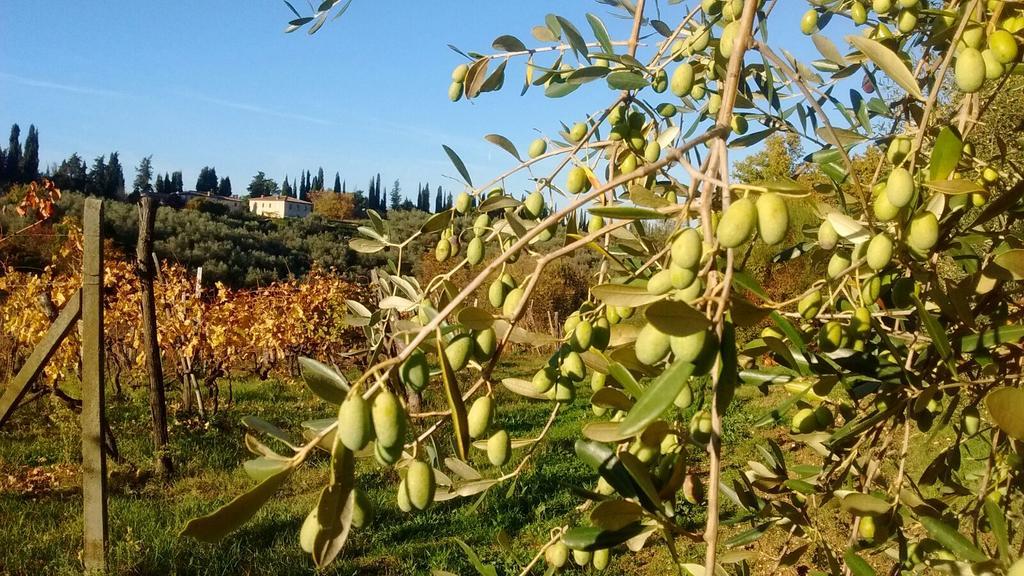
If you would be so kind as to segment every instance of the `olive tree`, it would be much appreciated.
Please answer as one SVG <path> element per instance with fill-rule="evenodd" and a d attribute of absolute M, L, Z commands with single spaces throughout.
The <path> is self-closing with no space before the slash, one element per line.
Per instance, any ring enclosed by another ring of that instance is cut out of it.
<path fill-rule="evenodd" d="M 974 154 L 971 137 L 1006 79 L 1018 70 L 1021 3 L 996 1 L 814 0 L 799 24 L 822 58 L 804 63 L 773 44 L 768 32 L 778 1 L 704 0 L 691 9 L 652 6 L 636 1 L 603 1 L 633 23 L 624 40 L 613 41 L 601 18 L 587 13 L 586 27 L 554 14 L 533 29 L 534 47 L 509 34 L 495 39 L 492 53 L 467 52 L 451 75 L 450 99 L 476 99 L 505 87 L 508 66 L 525 66 L 523 89 L 563 99 L 588 82 L 608 84 L 608 106 L 555 127 L 523 150 L 499 134 L 485 136 L 515 160 L 508 171 L 480 184 L 452 148 L 443 147 L 466 185 L 451 207 L 403 238 L 374 211 L 350 247 L 387 258 L 375 272 L 370 301 L 349 303 L 353 322 L 363 326 L 371 352 L 355 382 L 312 360 L 303 360 L 303 377 L 313 392 L 338 407 L 338 418 L 309 423 L 305 443 L 287 440 L 293 452 L 278 455 L 255 436 L 291 437 L 267 422 L 249 418 L 250 474 L 260 482 L 253 490 L 186 526 L 184 534 L 214 542 L 247 520 L 315 449 L 331 451 L 330 475 L 298 538 L 320 567 L 338 555 L 351 529 L 363 528 L 371 515 L 355 475 L 357 454 L 399 469 L 396 506 L 413 513 L 437 501 L 474 496 L 516 478 L 528 465 L 565 404 L 588 401 L 596 417 L 580 429 L 575 455 L 594 468 L 594 483 L 579 489 L 584 501 L 521 570 L 525 575 L 543 560 L 553 572 L 573 560 L 603 570 L 613 553 L 663 542 L 683 573 L 750 572 L 749 546 L 774 529 L 773 573 L 802 559 L 829 573 L 942 569 L 959 574 L 1022 573 L 1024 402 L 1021 373 L 1022 184 L 1015 159 Z M 518 325 L 547 266 L 576 252 L 598 253 L 586 303 L 566 320 L 560 339 L 532 333 Z M 767 181 L 737 181 L 730 176 L 730 153 L 774 135 L 798 135 L 809 154 L 790 176 Z M 731 447 L 722 443 L 723 419 L 739 389 L 765 395 L 774 406 L 754 423 L 766 431 L 757 459 L 740 464 L 744 473 L 723 478 Z M 814 258 L 824 273 L 783 300 L 772 299 L 745 265 L 753 248 L 770 249 L 775 259 Z M 494 415 L 498 386 L 551 406 L 549 424 L 534 438 L 511 438 Z M 493 375 L 510 344 L 547 345 L 554 351 L 541 370 L 496 382 Z M 428 239 L 447 271 L 422 284 L 404 272 L 410 246 Z M 799 199 L 815 206 L 817 222 L 792 246 L 788 208 Z M 297 15 L 288 28 L 315 31 L 350 4 L 327 0 L 312 17 Z M 406 403 L 422 395 L 440 395 L 449 408 L 432 418 L 406 418 Z M 687 540 L 705 545 L 704 565 L 685 564 L 676 547 Z M 526 173 L 533 188 L 522 200 L 501 186 L 511 175 Z M 697 531 L 681 522 L 682 511 L 701 509 L 707 521 Z M 833 20 L 858 31 L 841 39 L 822 33 Z M 927 445 L 926 464 L 912 470 L 909 457 Z M 508 265 L 527 261 L 532 271 L 517 279 Z M 485 452 L 492 469 L 472 465 L 475 450 Z M 469 269 L 473 279 L 456 285 L 454 272 Z M 729 505 L 731 528 L 724 530 L 721 510 Z"/>

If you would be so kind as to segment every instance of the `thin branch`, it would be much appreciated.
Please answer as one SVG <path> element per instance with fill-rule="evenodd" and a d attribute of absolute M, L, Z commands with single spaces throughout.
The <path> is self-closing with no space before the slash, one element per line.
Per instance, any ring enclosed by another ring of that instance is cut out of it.
<path fill-rule="evenodd" d="M 712 370 L 713 375 L 711 408 L 712 430 L 708 449 L 710 470 L 708 483 L 709 487 L 707 503 L 708 516 L 704 536 L 707 547 L 705 554 L 705 574 L 714 574 L 717 562 L 717 548 L 719 536 L 719 502 L 720 492 L 722 416 L 718 410 L 718 401 L 721 357 L 719 355 Z M 722 102 L 716 124 L 720 127 L 729 125 L 736 100 L 744 56 L 752 36 L 753 23 L 759 2 L 746 1 L 728 65 L 726 80 L 723 87 Z M 728 301 L 733 265 L 733 251 L 729 248 L 726 253 L 726 272 L 716 320 L 716 329 L 720 339 L 724 331 L 723 314 Z M 716 146 L 719 176 L 725 185 L 722 189 L 722 199 L 723 209 L 727 208 L 729 202 L 727 149 L 725 143 L 727 132 L 720 136 Z M 706 217 L 710 211 L 712 188 L 706 181 L 703 185 L 703 209 Z M 709 165 L 709 171 L 715 170 L 716 163 L 713 159 Z M 709 289 L 714 289 L 713 283 L 709 283 Z M 710 227 L 707 220 L 704 227 Z"/>

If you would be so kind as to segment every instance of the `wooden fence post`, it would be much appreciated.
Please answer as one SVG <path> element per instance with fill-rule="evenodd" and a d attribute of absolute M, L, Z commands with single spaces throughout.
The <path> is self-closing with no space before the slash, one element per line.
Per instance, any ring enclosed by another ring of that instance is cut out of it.
<path fill-rule="evenodd" d="M 84 264 L 82 286 L 82 410 L 81 415 L 82 437 L 82 476 L 84 537 L 83 560 L 86 574 L 104 573 L 106 569 L 106 552 L 108 535 L 107 512 L 107 474 L 104 447 L 105 415 L 104 401 L 103 288 L 103 249 L 101 232 L 102 214 L 102 199 L 90 198 L 85 201 L 83 221 Z"/>
<path fill-rule="evenodd" d="M 156 198 L 145 196 L 140 199 L 139 230 L 136 255 L 138 276 L 140 282 L 143 341 L 149 384 L 149 402 L 152 420 L 152 436 L 157 474 L 163 478 L 168 478 L 173 472 L 172 460 L 167 450 L 168 439 L 167 416 L 163 376 L 157 329 L 154 290 L 155 271 L 153 255 L 153 231 L 157 208 Z"/>

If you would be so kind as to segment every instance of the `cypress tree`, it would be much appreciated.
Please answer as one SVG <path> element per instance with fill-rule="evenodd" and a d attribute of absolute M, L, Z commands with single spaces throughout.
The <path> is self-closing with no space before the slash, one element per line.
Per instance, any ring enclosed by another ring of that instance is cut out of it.
<path fill-rule="evenodd" d="M 378 200 L 378 210 L 382 213 L 386 213 L 387 209 L 387 200 L 386 193 L 381 187 L 381 177 L 379 172 L 376 176 L 376 188 Z"/>
<path fill-rule="evenodd" d="M 333 189 L 334 193 L 342 193 L 342 188 L 340 178 L 340 173 L 336 172 Z"/>
<path fill-rule="evenodd" d="M 142 158 L 136 169 L 136 176 L 133 185 L 133 193 L 138 194 L 151 194 L 154 190 L 152 183 L 152 155 Z M 158 175 L 156 193 L 162 193 L 164 184 L 161 175 Z"/>
<path fill-rule="evenodd" d="M 106 167 L 107 171 L 107 178 L 104 196 L 108 198 L 119 198 L 124 197 L 125 187 L 125 183 L 122 166 L 119 161 L 119 152 L 113 152 L 109 155 L 109 159 Z"/>
<path fill-rule="evenodd" d="M 22 154 L 22 150 L 20 140 L 20 126 L 16 123 L 12 125 L 9 138 L 9 144 L 6 155 L 6 161 L 3 171 L 7 181 L 14 183 L 20 181 L 20 170 Z"/>
<path fill-rule="evenodd" d="M 206 193 L 218 193 L 218 180 L 215 169 L 214 167 L 204 166 L 200 171 L 196 184 L 196 191 Z"/>
<path fill-rule="evenodd" d="M 24 151 L 21 168 L 21 176 L 22 180 L 28 182 L 36 180 L 39 175 L 39 150 L 38 133 L 34 124 L 30 126 L 25 142 Z"/>
<path fill-rule="evenodd" d="M 390 206 L 392 210 L 397 210 L 401 208 L 402 204 L 402 197 L 400 184 L 398 179 L 396 179 L 393 184 L 390 194 Z"/>
<path fill-rule="evenodd" d="M 103 196 L 106 189 L 107 170 L 106 167 L 106 158 L 104 154 L 94 158 L 94 162 L 88 174 L 87 193 L 94 196 Z"/>

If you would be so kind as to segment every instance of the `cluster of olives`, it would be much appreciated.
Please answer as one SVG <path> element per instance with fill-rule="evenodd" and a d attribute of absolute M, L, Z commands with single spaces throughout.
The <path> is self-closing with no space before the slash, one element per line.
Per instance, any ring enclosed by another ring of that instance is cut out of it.
<path fill-rule="evenodd" d="M 493 327 L 478 330 L 455 334 L 450 339 L 445 346 L 444 351 L 446 359 L 453 370 L 458 371 L 466 367 L 471 359 L 484 362 L 490 359 L 497 347 L 497 336 Z M 412 352 L 399 368 L 399 376 L 401 381 L 415 391 L 422 392 L 429 383 L 430 369 L 426 354 L 422 350 L 418 349 Z"/>
<path fill-rule="evenodd" d="M 572 559 L 575 564 L 581 567 L 592 565 L 596 571 L 603 571 L 608 567 L 610 560 L 610 549 L 601 549 L 592 552 L 579 550 L 571 550 Z M 569 564 L 570 549 L 564 542 L 558 541 L 547 548 L 544 555 L 545 561 L 553 570 L 560 570 Z"/>
<path fill-rule="evenodd" d="M 452 102 L 456 102 L 461 99 L 465 91 L 464 84 L 466 78 L 470 67 L 466 64 L 460 64 L 453 69 L 451 76 L 452 81 L 449 87 L 448 92 L 449 97 Z"/>
<path fill-rule="evenodd" d="M 791 421 L 791 429 L 794 433 L 805 434 L 817 431 L 824 431 L 830 429 L 834 423 L 834 417 L 831 411 L 824 405 L 820 405 L 816 408 L 804 407 L 798 410 L 794 415 Z"/>
<path fill-rule="evenodd" d="M 576 384 L 584 380 L 587 374 L 587 370 L 581 354 L 591 349 L 602 351 L 606 349 L 610 341 L 611 323 L 607 315 L 599 315 L 588 303 L 578 311 L 574 312 L 566 319 L 563 328 L 567 340 L 549 359 L 548 363 L 536 372 L 531 380 L 534 391 L 558 402 L 568 403 L 574 401 L 576 394 Z M 592 378 L 599 378 L 604 376 L 595 373 Z"/>
<path fill-rule="evenodd" d="M 627 174 L 636 170 L 643 162 L 652 163 L 660 159 L 662 151 L 660 143 L 655 139 L 648 141 L 648 136 L 654 133 L 652 124 L 648 123 L 646 114 L 640 110 L 621 104 L 608 113 L 608 121 L 610 126 L 609 140 L 621 143 L 621 146 L 609 148 L 607 152 L 609 154 L 610 170 L 614 170 L 614 174 Z M 664 110 L 674 115 L 676 110 Z"/>
<path fill-rule="evenodd" d="M 738 199 L 723 214 L 717 226 L 718 245 L 725 248 L 735 248 L 748 241 L 756 229 L 762 240 L 769 244 L 776 244 L 784 239 L 788 229 L 788 211 L 784 198 L 774 193 L 763 193 L 755 201 L 746 197 Z M 704 292 L 699 271 L 707 262 L 710 252 L 699 231 L 693 228 L 685 228 L 672 240 L 669 266 L 653 274 L 648 281 L 646 290 L 653 295 L 671 294 L 672 298 L 692 303 Z M 700 330 L 684 336 L 672 336 L 661 331 L 649 322 L 639 332 L 635 348 L 637 360 L 646 365 L 654 365 L 666 359 L 671 351 L 674 359 L 694 363 L 697 375 L 705 373 L 714 361 L 714 351 L 719 347 L 714 333 L 707 330 Z"/>
<path fill-rule="evenodd" d="M 1002 21 L 999 28 L 986 35 L 984 23 L 976 22 L 969 23 L 956 47 L 956 58 L 954 70 L 957 87 L 963 92 L 968 93 L 976 92 L 982 88 L 986 80 L 996 80 L 1007 74 L 1019 62 L 1020 54 L 1015 34 L 1024 26 L 1024 16 L 1007 17 Z"/>
<path fill-rule="evenodd" d="M 477 215 L 471 229 L 466 232 L 472 234 L 466 249 L 467 262 L 471 267 L 482 263 L 486 255 L 486 234 L 491 228 L 491 216 L 485 212 Z M 441 263 L 459 255 L 461 248 L 460 241 L 454 223 L 440 232 L 440 236 L 434 250 L 435 259 Z M 524 199 L 518 209 L 518 217 L 527 220 L 536 220 L 545 214 L 546 204 L 542 191 L 535 190 Z M 473 207 L 473 197 L 466 192 L 462 192 L 455 198 L 453 209 L 456 214 L 464 215 Z M 546 227 L 537 237 L 537 241 L 542 242 L 553 238 L 554 230 Z M 494 188 L 486 194 L 485 200 L 503 196 L 506 192 L 501 188 Z M 514 262 L 515 258 L 509 260 Z M 499 242 L 503 240 L 499 237 Z"/>
<path fill-rule="evenodd" d="M 956 83 L 961 92 L 972 93 L 981 89 L 986 80 L 995 80 L 1007 74 L 1021 59 L 1016 35 L 1024 26 L 1024 15 L 1019 8 L 1003 2 L 989 1 L 986 12 L 994 11 L 997 4 L 1002 4 L 1001 18 L 996 29 L 986 35 L 986 16 L 979 20 L 971 20 L 967 25 L 956 47 L 956 58 L 954 70 Z M 888 24 L 895 25 L 896 34 L 910 34 L 917 28 L 923 5 L 922 0 L 873 0 L 869 6 L 877 16 L 877 24 L 864 30 L 866 35 L 877 40 L 884 40 L 895 36 Z M 850 6 L 848 14 L 856 25 L 862 25 L 868 22 L 869 11 L 864 2 L 856 0 Z M 812 34 L 818 31 L 818 9 L 810 9 L 801 19 L 801 30 L 806 34 Z M 941 13 L 934 15 L 938 31 L 951 31 L 956 29 L 959 23 L 954 14 Z"/>
<path fill-rule="evenodd" d="M 344 401 L 339 409 L 339 425 L 337 433 L 340 440 L 345 447 L 354 452 L 364 449 L 370 442 L 374 441 L 374 454 L 380 464 L 391 465 L 397 463 L 403 451 L 407 427 L 407 419 L 403 408 L 397 397 L 389 391 L 383 390 L 377 393 L 369 404 L 360 394 L 353 393 Z M 397 496 L 398 505 L 403 511 L 424 510 L 433 502 L 436 489 L 436 483 L 433 468 L 426 461 L 414 460 L 407 466 L 405 476 L 399 484 Z"/>
<path fill-rule="evenodd" d="M 656 92 L 660 92 L 659 88 L 666 87 L 676 96 L 684 100 L 690 99 L 698 103 L 707 100 L 704 112 L 710 117 L 717 115 L 723 99 L 715 86 L 709 86 L 709 82 L 717 82 L 721 71 L 716 65 L 715 54 L 709 54 L 705 52 L 714 38 L 714 31 L 711 24 L 700 24 L 688 30 L 685 38 L 677 39 L 670 48 L 672 59 L 680 63 L 664 83 L 659 83 L 656 75 L 653 87 Z M 739 26 L 739 20 L 743 4 L 742 0 L 705 0 L 700 4 L 708 22 L 716 22 L 722 26 L 717 45 L 717 55 L 722 62 L 731 56 Z M 748 121 L 742 114 L 733 114 L 731 121 L 733 133 L 743 134 L 748 130 Z M 669 118 L 676 113 L 676 107 L 671 104 L 663 104 L 658 111 Z"/>
<path fill-rule="evenodd" d="M 471 406 L 467 416 L 468 432 L 471 438 L 476 439 L 484 437 L 492 428 L 494 417 L 494 402 L 491 396 L 486 395 L 476 399 Z M 498 428 L 487 438 L 486 449 L 488 459 L 493 466 L 500 467 L 506 464 L 511 456 L 511 440 L 509 434 L 504 429 Z"/>
<path fill-rule="evenodd" d="M 342 458 L 339 454 L 345 452 L 355 453 L 365 449 L 373 442 L 375 457 L 380 464 L 389 466 L 397 463 L 402 456 L 408 427 L 407 417 L 400 399 L 388 390 L 379 390 L 369 402 L 353 389 L 339 408 L 334 451 L 335 459 Z M 435 490 L 434 471 L 428 463 L 415 459 L 408 465 L 406 476 L 399 485 L 398 502 L 402 510 L 425 509 L 433 501 Z M 352 526 L 358 528 L 365 526 L 372 520 L 373 514 L 372 506 L 364 491 L 358 487 L 354 487 Z M 307 517 L 300 532 L 300 543 L 303 550 L 312 552 L 319 527 L 317 505 Z"/>
<path fill-rule="evenodd" d="M 490 395 L 484 395 L 474 401 L 467 414 L 468 433 L 471 438 L 478 439 L 487 436 L 486 449 L 488 459 L 496 468 L 505 465 L 511 457 L 511 439 L 507 431 L 499 428 L 494 429 L 494 401 Z M 493 356 L 497 347 L 497 334 L 492 327 L 453 334 L 443 348 L 443 353 L 446 361 L 453 371 L 460 371 L 467 367 L 472 358 L 481 363 L 485 362 Z M 426 355 L 421 349 L 415 349 L 399 368 L 398 374 L 401 382 L 417 392 L 422 392 L 430 382 L 430 366 Z M 433 500 L 433 480 L 427 484 L 423 483 L 422 469 L 417 470 L 418 475 L 412 475 L 412 467 L 399 489 L 398 501 L 401 509 L 423 509 L 424 498 L 413 498 L 414 493 L 422 497 L 429 491 L 431 495 L 427 500 Z M 397 454 L 392 455 L 378 432 L 376 453 L 380 462 L 388 464 L 394 463 L 401 454 L 401 443 L 395 448 Z M 347 408 L 357 414 L 348 418 L 358 421 L 359 407 Z M 377 404 L 375 399 L 372 413 L 376 419 Z M 347 401 L 341 409 L 346 410 Z M 364 438 L 356 438 L 361 442 Z"/>
<path fill-rule="evenodd" d="M 1002 2 L 988 2 L 988 12 L 994 10 L 997 4 L 1002 4 L 1003 12 L 997 29 L 986 35 L 986 20 L 970 20 L 956 47 L 956 58 L 954 70 L 956 83 L 961 92 L 972 93 L 980 90 L 986 81 L 1002 78 L 1019 62 L 1020 56 L 1018 42 L 1015 36 L 1024 26 L 1024 16 L 1019 9 Z M 916 29 L 922 13 L 922 0 L 872 0 L 870 8 L 877 16 L 877 24 L 864 30 L 866 36 L 881 41 L 892 37 L 896 34 L 910 34 Z M 866 2 L 855 0 L 849 7 L 848 15 L 857 26 L 867 24 L 869 12 Z M 819 31 L 819 9 L 813 8 L 805 13 L 801 20 L 801 31 L 808 36 Z M 940 13 L 934 16 L 939 31 L 955 29 L 958 22 L 952 14 Z M 889 25 L 894 25 L 895 31 L 891 30 Z"/>
<path fill-rule="evenodd" d="M 853 312 L 848 325 L 844 326 L 836 319 L 825 323 L 820 330 L 818 341 L 821 348 L 827 352 L 852 345 L 855 350 L 864 350 L 864 337 L 871 332 L 871 314 L 869 309 L 878 299 L 884 287 L 904 284 L 912 280 L 896 278 L 889 269 L 898 248 L 903 248 L 910 257 L 924 259 L 929 257 L 940 237 L 940 223 L 935 213 L 925 208 L 926 202 L 914 175 L 903 164 L 910 151 L 909 138 L 897 137 L 891 142 L 887 155 L 894 165 L 886 179 L 873 187 L 872 212 L 880 229 L 869 238 L 850 244 L 843 240 L 829 219 L 823 220 L 817 232 L 818 246 L 824 250 L 832 251 L 826 273 L 829 280 L 842 283 L 855 271 L 859 282 L 860 306 L 854 307 L 843 300 L 840 305 Z M 807 320 L 817 317 L 823 306 L 823 295 L 818 290 L 808 294 L 798 303 L 797 312 Z M 892 292 L 899 304 L 912 305 L 912 299 L 904 296 L 909 293 L 905 288 Z"/>

